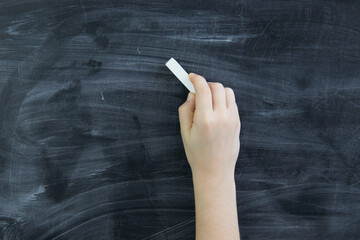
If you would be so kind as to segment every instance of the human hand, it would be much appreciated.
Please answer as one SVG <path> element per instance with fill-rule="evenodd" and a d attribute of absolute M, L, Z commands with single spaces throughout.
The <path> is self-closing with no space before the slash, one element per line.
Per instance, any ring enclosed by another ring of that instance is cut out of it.
<path fill-rule="evenodd" d="M 195 88 L 197 94 L 189 93 L 187 101 L 179 107 L 179 116 L 182 140 L 184 145 L 185 152 L 193 174 L 193 178 L 210 179 L 215 179 L 222 180 L 229 177 L 233 178 L 236 163 L 240 147 L 240 142 L 239 138 L 241 126 L 240 119 L 233 89 L 225 87 L 220 83 L 207 82 L 202 76 L 190 72 L 189 77 Z"/>

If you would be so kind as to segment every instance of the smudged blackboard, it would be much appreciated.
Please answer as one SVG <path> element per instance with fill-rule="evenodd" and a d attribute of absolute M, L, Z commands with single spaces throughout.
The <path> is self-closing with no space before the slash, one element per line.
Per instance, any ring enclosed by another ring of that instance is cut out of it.
<path fill-rule="evenodd" d="M 237 197 L 239 222 L 242 239 L 360 239 L 360 233 L 360 5 L 359 1 L 290 1 L 286 0 L 198 1 L 93 1 L 79 0 L 53 1 L 0 1 L 0 239 L 195 239 L 194 205 L 191 172 L 184 153 L 179 129 L 178 108 L 186 98 L 187 91 L 163 64 L 172 56 L 188 71 L 202 74 L 210 81 L 218 81 L 234 89 L 242 120 L 241 149 L 236 169 Z"/>

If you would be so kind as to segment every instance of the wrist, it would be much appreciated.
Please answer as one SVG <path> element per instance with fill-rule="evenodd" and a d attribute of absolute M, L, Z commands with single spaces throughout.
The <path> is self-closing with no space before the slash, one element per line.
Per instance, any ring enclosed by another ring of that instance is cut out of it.
<path fill-rule="evenodd" d="M 237 210 L 236 190 L 234 174 L 219 175 L 210 177 L 202 175 L 193 174 L 195 205 L 196 229 L 196 239 L 240 239 L 239 232 Z"/>
<path fill-rule="evenodd" d="M 209 175 L 211 174 L 206 174 L 193 172 L 192 177 L 193 175 L 193 182 L 194 188 L 195 190 L 206 191 L 214 191 L 231 189 L 235 189 L 235 185 L 234 172 L 219 174 L 221 173 Z"/>

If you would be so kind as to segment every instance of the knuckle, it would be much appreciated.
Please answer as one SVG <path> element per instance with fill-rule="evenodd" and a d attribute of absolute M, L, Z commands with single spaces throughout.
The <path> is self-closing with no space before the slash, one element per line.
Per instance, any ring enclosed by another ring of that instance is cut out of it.
<path fill-rule="evenodd" d="M 201 85 L 198 90 L 201 92 L 206 93 L 210 93 L 210 91 L 209 87 L 204 84 L 205 85 Z"/>
<path fill-rule="evenodd" d="M 197 81 L 206 81 L 204 77 L 200 75 L 196 75 L 195 78 Z"/>
<path fill-rule="evenodd" d="M 234 116 L 233 120 L 233 124 L 237 126 L 241 124 L 240 123 L 239 119 Z"/>
<path fill-rule="evenodd" d="M 201 85 L 205 82 L 206 82 L 205 78 L 199 75 L 197 75 L 193 77 L 194 84 L 197 85 Z"/>
<path fill-rule="evenodd" d="M 215 82 L 214 85 L 215 88 L 219 88 L 220 89 L 221 88 L 225 88 L 222 86 L 224 85 L 218 82 Z"/>
<path fill-rule="evenodd" d="M 207 118 L 206 118 L 201 121 L 201 125 L 204 129 L 208 129 L 212 128 L 213 124 L 213 121 L 211 119 Z"/>
<path fill-rule="evenodd" d="M 236 128 L 237 129 L 241 129 L 241 124 L 240 120 L 237 119 L 235 124 Z"/>
<path fill-rule="evenodd" d="M 218 114 L 214 119 L 214 124 L 217 126 L 221 126 L 219 127 L 225 128 L 229 126 L 229 119 L 230 121 L 229 117 L 226 112 L 218 112 Z"/>
<path fill-rule="evenodd" d="M 240 117 L 238 108 L 236 104 L 237 103 L 233 104 L 231 111 L 232 109 L 232 111 L 239 120 Z"/>
<path fill-rule="evenodd" d="M 229 92 L 230 93 L 234 93 L 233 89 L 229 87 L 225 87 L 225 90 Z"/>
<path fill-rule="evenodd" d="M 236 129 L 240 127 L 240 121 L 238 117 L 232 113 L 229 113 L 228 117 L 227 118 L 227 124 L 233 128 L 237 128 Z"/>
<path fill-rule="evenodd" d="M 232 89 L 228 87 L 225 88 L 226 93 L 232 96 L 234 96 L 234 92 L 233 89 Z"/>

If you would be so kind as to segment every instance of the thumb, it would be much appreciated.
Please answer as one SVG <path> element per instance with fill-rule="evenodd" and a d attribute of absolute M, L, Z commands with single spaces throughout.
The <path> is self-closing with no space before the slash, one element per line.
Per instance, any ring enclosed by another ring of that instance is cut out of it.
<path fill-rule="evenodd" d="M 179 118 L 181 130 L 182 134 L 187 134 L 190 129 L 192 125 L 195 108 L 195 94 L 191 92 L 189 92 L 186 102 L 183 103 L 179 108 Z"/>

